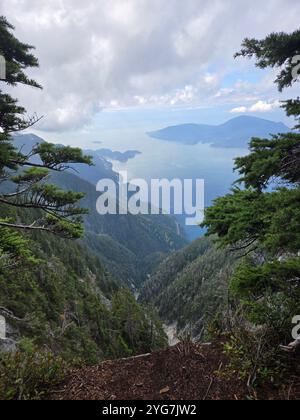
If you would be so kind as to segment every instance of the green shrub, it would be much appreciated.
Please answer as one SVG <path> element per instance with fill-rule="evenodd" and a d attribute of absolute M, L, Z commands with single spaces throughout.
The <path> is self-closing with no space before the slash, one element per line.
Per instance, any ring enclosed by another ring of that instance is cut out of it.
<path fill-rule="evenodd" d="M 289 376 L 288 372 L 293 372 L 295 360 L 291 356 L 280 349 L 279 344 L 282 343 L 278 335 L 279 331 L 269 324 L 255 327 L 244 320 L 239 319 L 239 326 L 236 321 L 232 326 L 231 333 L 228 340 L 225 345 L 225 351 L 230 358 L 231 364 L 231 369 L 238 373 L 241 378 L 247 381 L 248 387 L 252 387 L 261 386 L 267 383 L 272 384 L 279 387 L 284 379 Z"/>
<path fill-rule="evenodd" d="M 19 350 L 15 353 L 0 353 L 0 400 L 31 400 L 40 399 L 52 388 L 61 382 L 67 371 L 67 367 L 61 358 L 57 357 L 50 352 L 38 348 L 29 340 L 23 340 L 19 346 Z"/>

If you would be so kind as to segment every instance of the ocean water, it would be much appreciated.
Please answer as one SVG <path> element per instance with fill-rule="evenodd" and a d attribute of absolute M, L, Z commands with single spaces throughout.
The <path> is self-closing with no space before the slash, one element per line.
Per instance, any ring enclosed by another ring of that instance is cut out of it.
<path fill-rule="evenodd" d="M 143 129 L 131 129 L 120 130 L 116 129 L 106 130 L 102 133 L 102 145 L 96 144 L 90 145 L 93 149 L 105 147 L 115 151 L 137 150 L 142 153 L 124 164 L 113 160 L 113 167 L 116 172 L 127 171 L 130 180 L 137 178 L 142 178 L 149 182 L 153 179 L 160 179 L 165 178 L 171 180 L 175 178 L 183 179 L 204 179 L 205 183 L 205 207 L 209 206 L 216 197 L 222 196 L 228 192 L 233 182 L 239 175 L 233 172 L 234 162 L 235 157 L 242 156 L 247 153 L 247 149 L 232 149 L 214 148 L 207 144 L 200 144 L 192 146 L 159 140 L 150 138 Z M 188 238 L 192 240 L 202 235 L 203 231 L 197 226 L 185 227 Z M 184 226 L 184 219 L 179 217 L 180 224 Z"/>

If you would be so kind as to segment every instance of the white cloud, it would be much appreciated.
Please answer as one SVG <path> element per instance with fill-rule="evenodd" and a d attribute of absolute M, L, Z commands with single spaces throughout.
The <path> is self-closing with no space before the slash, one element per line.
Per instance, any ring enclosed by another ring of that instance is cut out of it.
<path fill-rule="evenodd" d="M 231 112 L 232 113 L 246 113 L 248 111 L 247 107 L 241 106 L 243 107 L 237 107 L 232 109 Z"/>
<path fill-rule="evenodd" d="M 269 101 L 269 102 L 261 100 L 249 107 L 244 106 L 233 108 L 230 113 L 244 113 L 248 112 L 253 113 L 260 113 L 269 112 L 273 110 L 274 109 L 279 108 L 281 104 L 279 100 Z"/>
<path fill-rule="evenodd" d="M 291 31 L 299 27 L 300 2 L 293 0 L 282 0 L 242 2 L 238 0 L 204 0 L 95 0 L 83 1 L 79 0 L 1 0 L 0 13 L 6 16 L 16 27 L 19 38 L 36 46 L 36 53 L 40 60 L 40 69 L 30 72 L 45 87 L 42 92 L 22 87 L 15 90 L 15 94 L 30 111 L 46 115 L 39 127 L 45 130 L 67 130 L 81 127 L 105 107 L 114 108 L 134 106 L 175 106 L 179 105 L 194 106 L 208 104 L 212 106 L 220 102 L 235 105 L 246 102 L 263 101 L 255 105 L 258 113 L 269 107 L 269 103 L 264 103 L 265 97 L 274 97 L 275 87 L 271 84 L 255 85 L 241 81 L 228 86 L 222 85 L 222 78 L 228 74 L 254 68 L 253 63 L 242 60 L 233 61 L 233 55 L 239 48 L 244 37 L 263 37 L 272 31 Z"/>
<path fill-rule="evenodd" d="M 276 100 L 277 101 L 270 102 L 266 102 L 261 100 L 259 101 L 250 107 L 249 111 L 252 112 L 268 112 L 276 108 L 280 107 L 280 102 Z"/>

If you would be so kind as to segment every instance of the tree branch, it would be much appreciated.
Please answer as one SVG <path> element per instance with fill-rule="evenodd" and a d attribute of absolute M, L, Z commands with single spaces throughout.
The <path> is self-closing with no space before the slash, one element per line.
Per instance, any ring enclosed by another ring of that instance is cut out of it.
<path fill-rule="evenodd" d="M 4 307 L 0 306 L 0 313 L 4 316 L 13 320 L 20 322 L 27 322 L 28 320 L 27 318 L 21 319 L 15 316 L 11 311 Z"/>

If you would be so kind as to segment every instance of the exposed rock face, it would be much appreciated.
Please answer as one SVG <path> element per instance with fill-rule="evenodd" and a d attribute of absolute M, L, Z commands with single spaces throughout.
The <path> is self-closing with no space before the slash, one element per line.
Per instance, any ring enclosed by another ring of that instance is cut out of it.
<path fill-rule="evenodd" d="M 0 315 L 0 339 L 5 339 L 6 337 L 6 318 L 5 320 L 4 316 Z"/>
<path fill-rule="evenodd" d="M 168 340 L 169 346 L 174 346 L 178 344 L 180 340 L 179 340 L 177 332 L 177 323 L 173 323 L 175 324 L 168 325 L 164 325 L 164 330 L 167 336 L 168 336 Z"/>
<path fill-rule="evenodd" d="M 0 352 L 15 352 L 17 348 L 16 346 L 17 342 L 15 340 L 9 339 L 0 339 Z"/>
<path fill-rule="evenodd" d="M 5 352 L 12 352 L 16 351 L 17 343 L 19 336 L 18 332 L 13 326 L 9 324 L 3 316 L 0 316 L 0 351 Z"/>

